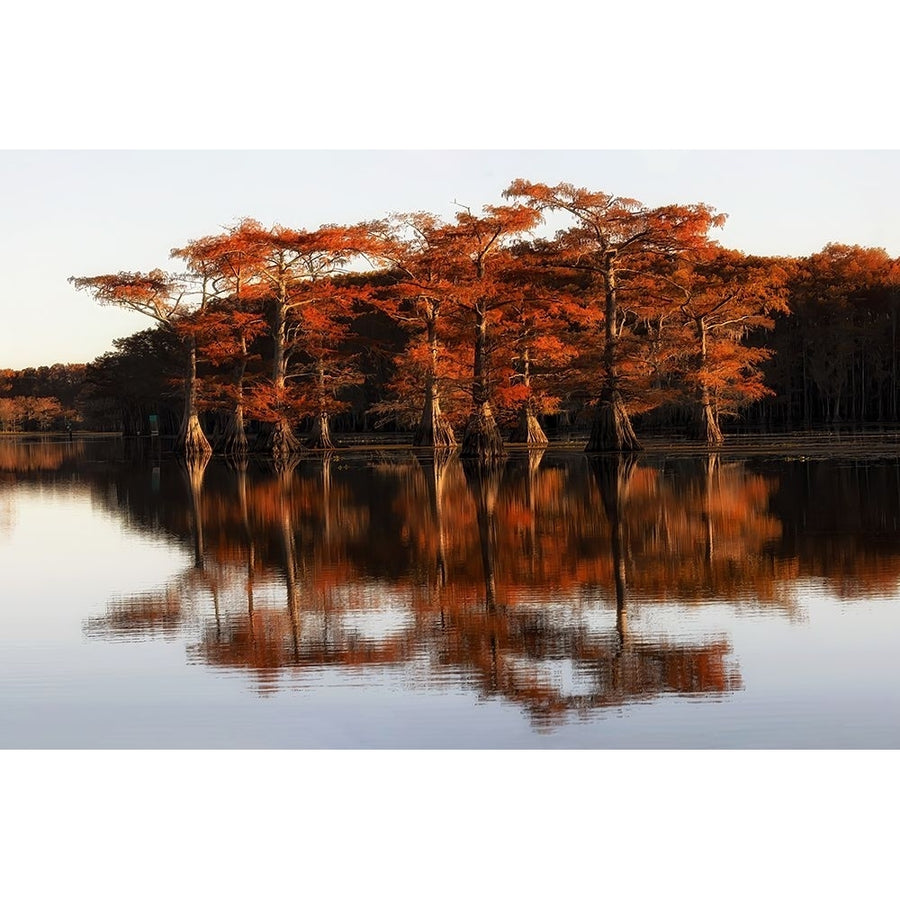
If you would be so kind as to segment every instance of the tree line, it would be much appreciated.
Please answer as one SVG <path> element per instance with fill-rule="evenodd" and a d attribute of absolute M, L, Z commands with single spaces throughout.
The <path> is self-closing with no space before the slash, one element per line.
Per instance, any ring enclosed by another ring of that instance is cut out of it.
<path fill-rule="evenodd" d="M 87 368 L 85 364 L 55 365 L 21 370 L 0 369 L 0 431 L 37 431 L 62 430 L 71 425 L 82 424 L 84 420 L 82 409 Z"/>
<path fill-rule="evenodd" d="M 504 454 L 503 430 L 512 442 L 546 445 L 545 426 L 582 423 L 590 429 L 587 451 L 640 449 L 633 423 L 677 425 L 711 446 L 721 444 L 723 423 L 739 418 L 752 427 L 897 421 L 898 262 L 882 250 L 832 245 L 807 258 L 765 258 L 723 248 L 713 237 L 726 218 L 705 204 L 650 207 L 633 200 L 563 184 L 553 186 L 517 180 L 504 192 L 504 205 L 459 210 L 451 222 L 425 212 L 395 215 L 378 221 L 301 230 L 244 219 L 219 234 L 201 237 L 171 252 L 182 271 L 123 272 L 70 279 L 100 302 L 136 310 L 153 320 L 154 328 L 116 342 L 116 349 L 86 368 L 86 397 L 94 415 L 127 432 L 142 432 L 151 413 L 178 434 L 178 445 L 187 456 L 207 455 L 212 448 L 239 455 L 256 448 L 282 460 L 297 451 L 301 428 L 310 447 L 331 448 L 334 422 L 352 430 L 410 429 L 416 446 L 461 447 L 462 455 L 490 459 Z M 552 238 L 534 237 L 543 222 L 559 227 Z"/>

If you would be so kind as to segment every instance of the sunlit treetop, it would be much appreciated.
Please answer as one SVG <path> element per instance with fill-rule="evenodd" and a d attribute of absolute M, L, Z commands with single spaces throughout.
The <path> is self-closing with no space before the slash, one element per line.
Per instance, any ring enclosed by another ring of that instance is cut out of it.
<path fill-rule="evenodd" d="M 68 280 L 76 289 L 89 291 L 100 305 L 113 305 L 131 309 L 148 316 L 163 324 L 169 325 L 186 313 L 184 287 L 174 276 L 159 269 L 154 269 L 147 273 L 127 272 L 87 277 L 73 277 Z"/>
<path fill-rule="evenodd" d="M 564 182 L 554 186 L 517 179 L 504 193 L 505 197 L 523 200 L 529 206 L 537 210 L 562 210 L 572 215 L 578 224 L 569 233 L 593 240 L 600 251 L 606 254 L 621 254 L 625 252 L 674 252 L 702 240 L 707 240 L 710 229 L 722 226 L 727 218 L 706 204 L 672 205 L 650 208 L 634 199 L 590 191 Z"/>

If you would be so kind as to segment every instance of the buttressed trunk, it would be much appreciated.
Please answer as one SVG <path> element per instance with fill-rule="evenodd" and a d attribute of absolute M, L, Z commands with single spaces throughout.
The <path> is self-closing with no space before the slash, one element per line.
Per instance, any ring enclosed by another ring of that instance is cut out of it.
<path fill-rule="evenodd" d="M 313 425 L 309 438 L 307 442 L 307 446 L 314 449 L 334 449 L 335 446 L 332 440 L 330 432 L 330 423 L 328 414 L 320 411 L 314 418 Z"/>
<path fill-rule="evenodd" d="M 242 336 L 241 341 L 241 357 L 234 369 L 235 381 L 235 397 L 232 412 L 227 423 L 223 442 L 225 453 L 234 457 L 245 457 L 248 451 L 248 444 L 245 431 L 243 392 L 244 376 L 246 368 L 246 342 Z"/>
<path fill-rule="evenodd" d="M 505 453 L 504 445 L 489 402 L 487 327 L 487 319 L 486 310 L 480 306 L 476 307 L 475 350 L 473 376 L 473 407 L 465 429 L 460 456 L 480 459 L 486 461 L 501 458 Z"/>
<path fill-rule="evenodd" d="M 704 383 L 700 386 L 696 425 L 697 437 L 709 446 L 720 446 L 725 442 L 716 416 L 708 386 Z M 707 328 L 702 318 L 696 322 L 700 349 L 700 372 L 704 373 L 707 357 Z"/>
<path fill-rule="evenodd" d="M 280 287 L 280 296 L 274 305 L 272 316 L 273 358 L 272 381 L 274 391 L 279 402 L 284 398 L 285 390 L 287 359 L 285 353 L 287 326 L 285 311 L 285 286 Z M 287 459 L 300 451 L 300 445 L 284 412 L 280 411 L 267 441 L 268 448 L 273 458 L 277 463 L 284 464 Z"/>
<path fill-rule="evenodd" d="M 530 447 L 546 447 L 549 442 L 541 426 L 534 409 L 533 405 L 530 401 L 525 403 L 520 410 L 518 423 L 510 438 L 513 443 L 525 443 Z"/>
<path fill-rule="evenodd" d="M 514 443 L 524 443 L 531 447 L 540 447 L 547 446 L 549 442 L 538 420 L 534 399 L 530 394 L 531 381 L 530 376 L 530 355 L 526 346 L 521 355 L 523 384 L 529 391 L 529 397 L 523 404 L 520 410 L 518 423 L 509 439 Z"/>
<path fill-rule="evenodd" d="M 226 425 L 223 443 L 225 453 L 233 457 L 242 457 L 247 455 L 248 447 L 245 431 L 245 426 L 242 403 L 237 402 Z"/>
<path fill-rule="evenodd" d="M 641 450 L 642 446 L 636 437 L 624 403 L 619 392 L 608 385 L 604 388 L 596 408 L 589 439 L 585 448 L 586 452 L 628 452 Z"/>
<path fill-rule="evenodd" d="M 452 428 L 441 411 L 440 398 L 433 384 L 433 380 L 429 374 L 427 378 L 425 402 L 422 415 L 413 437 L 413 446 L 430 446 L 438 448 L 452 448 L 458 445 Z"/>
<path fill-rule="evenodd" d="M 319 408 L 314 418 L 312 430 L 307 444 L 309 448 L 330 450 L 335 447 L 331 437 L 329 416 L 325 408 L 326 379 L 324 366 L 320 363 L 317 369 L 317 387 L 319 399 Z"/>
<path fill-rule="evenodd" d="M 626 452 L 642 450 L 642 446 L 636 437 L 619 386 L 620 379 L 617 366 L 617 349 L 619 334 L 615 271 L 610 267 L 605 274 L 606 303 L 605 308 L 604 386 L 597 404 L 589 440 L 585 448 L 587 452 Z"/>
<path fill-rule="evenodd" d="M 704 388 L 702 392 L 697 424 L 698 438 L 709 446 L 717 447 L 724 443 L 724 438 L 715 415 L 708 391 Z"/>
<path fill-rule="evenodd" d="M 428 320 L 429 368 L 426 374 L 425 399 L 421 418 L 413 437 L 413 446 L 431 446 L 441 448 L 451 448 L 458 445 L 452 428 L 441 411 L 437 371 L 439 348 L 436 331 L 436 323 L 433 318 Z"/>
<path fill-rule="evenodd" d="M 300 444 L 286 419 L 283 415 L 274 424 L 269 440 L 269 448 L 272 456 L 276 463 L 283 464 L 291 457 L 299 453 L 301 448 Z"/>
<path fill-rule="evenodd" d="M 187 343 L 186 363 L 184 381 L 184 413 L 175 449 L 188 460 L 207 458 L 212 455 L 212 449 L 200 425 L 197 392 L 196 363 L 196 345 L 191 338 Z"/>

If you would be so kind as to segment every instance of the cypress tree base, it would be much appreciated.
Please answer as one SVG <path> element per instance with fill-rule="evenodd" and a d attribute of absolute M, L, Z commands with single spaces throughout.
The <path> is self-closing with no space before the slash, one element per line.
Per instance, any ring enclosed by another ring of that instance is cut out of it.
<path fill-rule="evenodd" d="M 501 434 L 495 420 L 489 402 L 484 402 L 474 409 L 466 425 L 460 453 L 461 457 L 486 461 L 497 460 L 505 456 L 505 450 Z"/>
<path fill-rule="evenodd" d="M 598 401 L 589 439 L 585 448 L 585 452 L 627 452 L 638 451 L 643 449 L 634 432 L 631 422 L 620 395 L 617 391 L 604 391 L 604 396 Z"/>
<path fill-rule="evenodd" d="M 306 444 L 307 448 L 328 450 L 336 448 L 330 436 L 330 423 L 327 415 L 322 414 L 315 417 L 312 430 Z"/>
<path fill-rule="evenodd" d="M 228 420 L 222 442 L 222 450 L 228 457 L 239 458 L 247 457 L 248 449 L 248 442 L 245 434 L 242 409 L 234 412 Z"/>
<path fill-rule="evenodd" d="M 441 448 L 452 448 L 458 445 L 452 428 L 441 411 L 439 400 L 435 398 L 428 398 L 421 419 L 413 437 L 413 446 L 419 446 Z"/>
<path fill-rule="evenodd" d="M 212 454 L 212 448 L 203 431 L 197 415 L 195 414 L 188 417 L 183 424 L 175 445 L 175 451 L 188 460 L 195 460 L 208 459 Z"/>
<path fill-rule="evenodd" d="M 268 448 L 272 457 L 276 462 L 283 463 L 291 457 L 296 455 L 301 451 L 301 446 L 288 423 L 283 419 L 276 422 L 270 435 Z"/>
<path fill-rule="evenodd" d="M 714 447 L 720 447 L 724 442 L 724 438 L 711 406 L 709 405 L 704 405 L 699 408 L 695 424 L 695 435 L 698 439 L 703 441 L 707 446 Z"/>
<path fill-rule="evenodd" d="M 547 447 L 549 442 L 534 411 L 529 407 L 523 407 L 520 413 L 519 421 L 509 440 L 514 443 L 523 443 L 531 447 Z"/>

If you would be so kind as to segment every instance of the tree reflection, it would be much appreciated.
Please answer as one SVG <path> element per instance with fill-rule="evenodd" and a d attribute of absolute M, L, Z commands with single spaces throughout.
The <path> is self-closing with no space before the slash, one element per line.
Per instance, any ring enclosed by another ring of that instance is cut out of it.
<path fill-rule="evenodd" d="M 424 475 L 427 495 L 427 508 L 430 518 L 428 529 L 434 535 L 435 553 L 435 573 L 432 588 L 435 593 L 439 593 L 446 583 L 447 577 L 445 521 L 444 514 L 444 494 L 449 474 L 459 463 L 456 455 L 452 450 L 437 447 L 431 455 L 417 457 Z M 407 503 L 407 508 L 412 509 L 412 504 Z"/>
<path fill-rule="evenodd" d="M 521 561 L 530 576 L 534 577 L 538 561 L 538 547 L 537 514 L 540 501 L 540 463 L 547 449 L 543 447 L 528 450 L 526 454 L 511 457 L 507 460 L 505 477 L 511 494 L 519 504 L 518 516 L 509 525 L 518 529 L 521 539 Z"/>
<path fill-rule="evenodd" d="M 190 528 L 193 541 L 194 559 L 194 566 L 201 571 L 204 567 L 204 529 L 205 519 L 202 507 L 202 486 L 204 477 L 209 460 L 209 456 L 201 456 L 197 458 L 179 459 L 179 467 L 185 480 L 190 498 Z"/>
<path fill-rule="evenodd" d="M 743 462 L 723 462 L 714 454 L 668 462 L 664 467 L 638 466 L 632 476 L 627 505 L 626 536 L 634 561 L 632 586 L 635 594 L 647 600 L 711 601 L 716 599 L 777 606 L 792 615 L 796 613 L 794 597 L 785 580 L 783 561 L 778 558 L 777 547 L 782 525 L 769 508 L 776 480 L 749 471 Z"/>
<path fill-rule="evenodd" d="M 610 542 L 616 603 L 616 627 L 620 648 L 625 649 L 627 632 L 626 589 L 627 582 L 624 549 L 623 511 L 625 499 L 636 462 L 636 454 L 616 454 L 612 456 L 589 456 L 589 464 L 598 486 L 610 531 Z"/>
<path fill-rule="evenodd" d="M 717 454 L 668 460 L 654 465 L 627 455 L 578 456 L 538 452 L 491 465 L 459 460 L 454 454 L 300 457 L 280 469 L 251 460 L 179 468 L 163 459 L 156 489 L 131 467 L 114 470 L 115 491 L 97 486 L 98 495 L 136 521 L 181 537 L 191 560 L 180 575 L 157 591 L 112 600 L 105 614 L 85 624 L 90 637 L 133 639 L 186 637 L 192 662 L 249 671 L 261 691 L 305 683 L 330 668 L 360 679 L 385 666 L 398 667 L 417 683 L 444 685 L 455 680 L 482 695 L 526 710 L 537 728 L 668 694 L 721 697 L 740 688 L 741 680 L 727 637 L 715 634 L 689 638 L 647 630 L 649 604 L 713 603 L 766 608 L 776 615 L 797 615 L 791 575 L 817 558 L 809 551 L 800 563 L 784 549 L 813 539 L 773 512 L 788 503 L 778 478 Z M 893 544 L 867 547 L 859 568 L 881 586 L 887 571 L 900 576 L 900 474 L 893 493 L 872 494 L 893 504 Z"/>
<path fill-rule="evenodd" d="M 80 458 L 84 453 L 84 442 L 79 440 L 55 441 L 44 439 L 17 440 L 0 436 L 0 487 L 5 483 L 14 483 L 17 476 L 57 471 L 67 463 Z"/>

